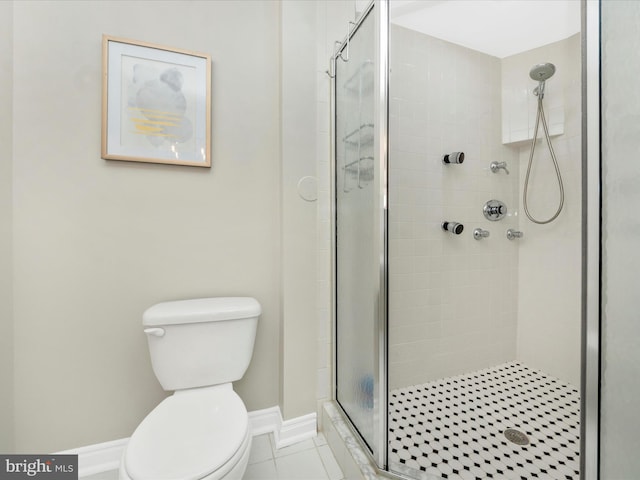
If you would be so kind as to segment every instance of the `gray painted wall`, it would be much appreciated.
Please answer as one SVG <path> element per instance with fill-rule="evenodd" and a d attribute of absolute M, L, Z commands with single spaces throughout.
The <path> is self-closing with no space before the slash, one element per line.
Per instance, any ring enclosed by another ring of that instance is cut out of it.
<path fill-rule="evenodd" d="M 316 236 L 317 207 L 315 201 L 305 201 L 299 195 L 299 180 L 308 177 L 300 188 L 303 193 L 313 193 L 313 189 L 305 188 L 305 184 L 314 185 L 316 172 L 317 111 L 316 74 L 316 2 L 283 1 L 281 9 L 281 37 L 282 175 L 282 186 L 281 193 L 283 222 L 282 226 L 283 314 L 281 329 L 282 358 L 281 397 L 284 418 L 288 419 L 314 412 L 316 408 L 317 337 L 318 333 L 316 314 L 317 285 L 316 262 L 317 249 Z"/>
<path fill-rule="evenodd" d="M 2 151 L 0 158 L 0 386 L 0 452 L 13 452 L 13 340 L 12 305 L 12 261 L 11 257 L 12 241 L 12 183 L 12 74 L 13 44 L 12 40 L 13 6 L 12 2 L 0 2 L 0 144 Z"/>
<path fill-rule="evenodd" d="M 152 373 L 141 325 L 141 312 L 155 302 L 203 296 L 246 295 L 256 296 L 263 308 L 253 360 L 245 378 L 235 386 L 250 411 L 279 404 L 281 297 L 281 268 L 279 42 L 279 3 L 222 1 L 210 2 L 153 1 L 135 2 L 13 2 L 13 135 L 14 245 L 15 448 L 20 451 L 55 451 L 127 437 L 144 417 L 165 395 Z M 101 34 L 130 38 L 212 54 L 213 64 L 213 168 L 206 169 L 108 161 L 100 159 L 101 103 Z M 0 261 L 5 260 L 8 247 L 4 233 L 0 240 Z M 9 212 L 3 204 L 0 214 L 3 225 Z"/>

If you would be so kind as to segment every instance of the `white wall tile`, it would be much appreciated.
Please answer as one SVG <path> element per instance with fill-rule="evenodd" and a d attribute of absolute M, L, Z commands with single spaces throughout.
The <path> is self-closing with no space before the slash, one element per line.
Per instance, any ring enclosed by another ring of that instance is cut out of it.
<path fill-rule="evenodd" d="M 507 240 L 482 216 L 482 206 L 488 199 L 500 197 L 502 191 L 510 192 L 518 171 L 516 152 L 500 145 L 501 116 L 493 113 L 500 110 L 500 88 L 498 60 L 421 34 L 393 26 L 391 62 L 397 65 L 391 85 L 393 112 L 398 118 L 399 131 L 391 133 L 390 218 L 390 294 L 390 382 L 392 387 L 428 381 L 443 373 L 462 373 L 467 368 L 479 369 L 490 365 L 498 357 L 505 360 L 504 352 L 515 352 L 515 335 L 497 335 L 488 344 L 490 328 L 495 329 L 495 318 L 500 318 L 501 304 L 491 301 L 491 291 L 485 286 L 490 272 L 510 278 L 508 271 L 517 267 L 517 250 L 505 248 Z M 497 157 L 507 159 L 514 176 L 498 176 L 489 172 L 489 164 Z M 459 237 L 443 232 L 440 225 L 444 219 L 463 222 L 466 230 Z M 464 150 L 466 157 L 462 165 L 442 165 L 442 154 Z M 479 243 L 471 237 L 475 226 L 492 230 L 492 237 Z M 485 95 L 477 96 L 477 76 L 484 76 Z M 409 210 L 413 213 L 411 229 L 404 221 Z M 514 259 L 501 265 L 497 260 L 505 254 Z M 429 61 L 417 60 L 416 55 L 429 56 Z M 515 332 L 515 317 L 511 317 L 512 326 L 509 331 Z M 504 199 L 513 205 L 514 198 Z M 527 114 L 525 102 L 524 120 Z"/>
<path fill-rule="evenodd" d="M 519 242 L 517 328 L 517 359 L 531 367 L 540 369 L 574 385 L 580 385 L 580 343 L 581 201 L 581 148 L 580 139 L 581 111 L 579 95 L 570 94 L 572 85 L 579 93 L 580 64 L 574 60 L 580 57 L 580 36 L 576 35 L 565 40 L 505 59 L 507 65 L 513 61 L 527 79 L 532 64 L 550 61 L 557 66 L 556 74 L 547 83 L 547 93 L 543 101 L 548 120 L 553 116 L 564 124 L 562 128 L 550 126 L 552 133 L 568 132 L 551 138 L 565 183 L 565 206 L 559 217 L 551 224 L 537 225 L 528 220 L 523 211 L 518 223 L 525 236 Z M 543 219 L 550 217 L 558 207 L 559 193 L 555 171 L 540 127 L 528 197 L 529 210 L 537 217 Z M 530 144 L 519 146 L 520 185 L 524 185 L 524 176 L 530 153 Z M 576 132 L 575 137 L 568 136 L 569 131 Z"/>

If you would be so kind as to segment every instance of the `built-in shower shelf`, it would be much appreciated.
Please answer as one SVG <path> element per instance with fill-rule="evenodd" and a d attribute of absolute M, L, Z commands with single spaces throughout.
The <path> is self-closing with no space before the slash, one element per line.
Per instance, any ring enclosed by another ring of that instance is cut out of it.
<path fill-rule="evenodd" d="M 533 136 L 533 127 L 530 131 L 508 132 L 503 132 L 502 144 L 515 147 L 520 147 L 528 145 L 531 143 Z M 549 125 L 549 131 L 550 137 L 557 137 L 564 134 L 564 123 L 560 124 Z M 541 126 L 538 132 L 538 140 L 544 140 L 544 133 Z"/>

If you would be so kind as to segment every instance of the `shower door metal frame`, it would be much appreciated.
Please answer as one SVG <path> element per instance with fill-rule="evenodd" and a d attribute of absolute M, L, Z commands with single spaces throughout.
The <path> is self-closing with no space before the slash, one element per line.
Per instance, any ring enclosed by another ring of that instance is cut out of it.
<path fill-rule="evenodd" d="M 597 480 L 599 476 L 600 382 L 601 284 L 601 175 L 600 78 L 601 61 L 600 50 L 601 37 L 600 30 L 600 0 L 581 0 L 582 20 L 582 109 L 583 116 L 582 129 L 582 340 L 581 397 L 581 463 L 580 468 L 582 480 Z"/>
<path fill-rule="evenodd" d="M 388 406 L 387 397 L 388 388 L 387 371 L 388 345 L 387 335 L 388 327 L 387 282 L 388 240 L 387 235 L 388 175 L 388 89 L 389 7 L 388 0 L 372 0 L 355 23 L 349 22 L 354 27 L 348 29 L 347 37 L 337 46 L 335 53 L 331 58 L 330 74 L 331 78 L 331 189 L 331 234 L 332 270 L 331 275 L 334 288 L 332 292 L 332 322 L 334 331 L 332 381 L 332 395 L 348 426 L 360 443 L 364 450 L 370 454 L 378 469 L 385 471 L 387 467 Z M 347 413 L 337 400 L 337 371 L 338 367 L 337 336 L 337 284 L 336 175 L 336 147 L 337 149 L 335 100 L 336 90 L 336 61 L 344 61 L 343 53 L 346 48 L 348 60 L 349 42 L 369 14 L 373 14 L 375 38 L 375 76 L 374 93 L 375 97 L 374 118 L 374 152 L 378 152 L 378 168 L 380 173 L 374 183 L 377 187 L 375 225 L 374 231 L 379 248 L 376 254 L 378 258 L 373 260 L 379 265 L 377 280 L 377 297 L 374 309 L 374 375 L 374 438 L 370 449 L 352 422 Z"/>

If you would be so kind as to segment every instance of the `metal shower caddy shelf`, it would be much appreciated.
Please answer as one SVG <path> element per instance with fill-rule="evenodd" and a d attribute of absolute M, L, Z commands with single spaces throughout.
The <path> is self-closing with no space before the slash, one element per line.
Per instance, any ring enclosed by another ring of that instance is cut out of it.
<path fill-rule="evenodd" d="M 366 60 L 357 67 L 355 71 L 343 84 L 343 89 L 357 94 L 359 126 L 353 129 L 342 138 L 344 146 L 344 159 L 348 158 L 347 152 L 353 148 L 358 149 L 355 153 L 356 159 L 346 163 L 342 168 L 344 173 L 343 184 L 345 193 L 351 190 L 347 186 L 347 176 L 356 178 L 357 186 L 361 189 L 374 178 L 374 157 L 370 151 L 374 144 L 374 123 L 364 121 L 362 108 L 363 94 L 372 90 L 374 83 L 373 70 L 373 61 Z"/>

